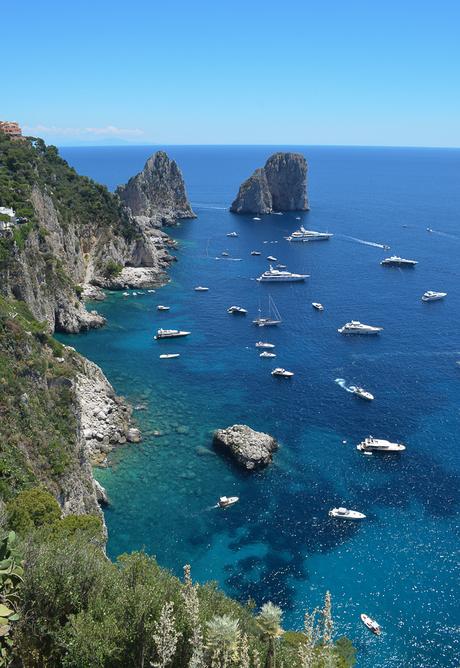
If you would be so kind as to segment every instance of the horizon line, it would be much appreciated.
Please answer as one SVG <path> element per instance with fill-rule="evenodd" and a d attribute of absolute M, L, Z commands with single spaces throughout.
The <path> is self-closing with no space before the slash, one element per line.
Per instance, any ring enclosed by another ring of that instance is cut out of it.
<path fill-rule="evenodd" d="M 423 145 L 401 145 L 385 144 L 381 145 L 375 144 L 308 144 L 272 143 L 241 144 L 235 143 L 228 144 L 210 143 L 169 143 L 165 142 L 161 143 L 142 143 L 101 144 L 84 143 L 74 144 L 62 144 L 50 142 L 58 148 L 122 148 L 145 147 L 157 147 L 161 146 L 174 147 L 233 147 L 237 148 L 252 147 L 298 147 L 343 148 L 368 148 L 391 149 L 420 149 L 435 150 L 439 149 L 448 150 L 460 150 L 460 146 L 442 146 L 436 145 L 431 146 Z"/>

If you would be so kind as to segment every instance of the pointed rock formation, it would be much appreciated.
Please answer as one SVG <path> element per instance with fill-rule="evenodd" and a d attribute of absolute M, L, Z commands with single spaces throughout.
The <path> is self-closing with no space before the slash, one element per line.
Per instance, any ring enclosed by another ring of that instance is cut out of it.
<path fill-rule="evenodd" d="M 124 203 L 136 218 L 142 218 L 144 222 L 156 227 L 175 224 L 178 219 L 196 218 L 196 216 L 191 207 L 186 193 L 184 181 L 180 170 L 174 160 L 170 160 L 166 153 L 162 151 L 158 151 L 148 159 L 142 171 L 130 179 L 127 184 L 118 187 L 117 192 Z"/>
<path fill-rule="evenodd" d="M 272 155 L 267 161 L 264 167 L 256 169 L 252 176 L 241 185 L 237 196 L 230 208 L 230 212 L 242 214 L 246 213 L 265 214 L 275 211 L 309 210 L 307 195 L 307 164 L 303 155 L 296 153 L 284 153 L 280 152 Z"/>

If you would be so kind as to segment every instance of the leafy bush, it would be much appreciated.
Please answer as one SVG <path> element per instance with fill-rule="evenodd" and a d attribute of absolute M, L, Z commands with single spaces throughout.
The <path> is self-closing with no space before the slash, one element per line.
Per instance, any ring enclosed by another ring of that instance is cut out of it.
<path fill-rule="evenodd" d="M 108 278 L 113 278 L 119 275 L 123 269 L 123 265 L 113 260 L 109 260 L 106 264 L 104 270 L 104 275 Z"/>
<path fill-rule="evenodd" d="M 55 498 L 48 492 L 42 488 L 38 487 L 24 490 L 12 500 L 7 503 L 8 523 L 11 528 L 21 534 L 25 534 L 38 527 L 49 524 L 53 524 L 56 520 L 60 519 L 61 513 L 60 507 Z"/>

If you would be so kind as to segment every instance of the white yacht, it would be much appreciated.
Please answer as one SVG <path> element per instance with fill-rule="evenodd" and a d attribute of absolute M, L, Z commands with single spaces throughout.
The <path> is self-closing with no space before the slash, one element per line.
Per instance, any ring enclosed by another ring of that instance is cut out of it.
<path fill-rule="evenodd" d="M 170 354 L 163 354 L 159 356 L 161 360 L 162 359 L 171 359 L 180 357 L 180 354 L 178 353 L 172 353 Z"/>
<path fill-rule="evenodd" d="M 422 301 L 426 302 L 439 300 L 444 298 L 448 294 L 444 292 L 428 291 L 427 290 L 422 297 Z"/>
<path fill-rule="evenodd" d="M 271 349 L 275 348 L 275 344 L 270 343 L 266 342 L 258 341 L 260 342 L 256 342 L 255 346 L 256 348 Z"/>
<path fill-rule="evenodd" d="M 347 323 L 342 327 L 337 330 L 340 334 L 351 334 L 370 335 L 374 335 L 380 333 L 383 329 L 382 327 L 378 327 L 362 324 L 361 322 L 352 320 L 351 322 Z"/>
<path fill-rule="evenodd" d="M 261 276 L 255 280 L 261 282 L 296 282 L 303 281 L 310 276 L 309 275 L 293 273 L 288 271 L 274 268 L 270 264 L 269 270 L 263 272 Z"/>
<path fill-rule="evenodd" d="M 277 262 L 277 258 L 271 255 L 269 255 L 268 257 L 267 255 L 267 260 L 268 260 L 272 262 Z"/>
<path fill-rule="evenodd" d="M 198 286 L 194 288 L 195 291 L 202 292 L 207 291 L 210 289 L 207 287 L 202 286 Z"/>
<path fill-rule="evenodd" d="M 350 386 L 349 389 L 352 393 L 361 398 L 370 401 L 374 400 L 374 396 L 369 392 L 358 386 Z"/>
<path fill-rule="evenodd" d="M 383 266 L 389 266 L 410 267 L 414 267 L 418 262 L 414 260 L 407 259 L 396 256 L 392 256 L 387 258 L 386 258 L 379 263 Z"/>
<path fill-rule="evenodd" d="M 163 305 L 158 305 L 157 308 L 158 311 L 169 311 L 171 307 Z"/>
<path fill-rule="evenodd" d="M 264 358 L 275 358 L 276 356 L 276 354 L 272 352 L 266 351 L 262 351 L 264 352 L 260 353 L 259 357 Z"/>
<path fill-rule="evenodd" d="M 369 452 L 401 452 L 405 450 L 406 446 L 402 444 L 398 443 L 394 443 L 384 439 L 378 439 L 371 436 L 365 438 L 362 442 L 357 445 L 357 449 L 364 453 Z"/>
<path fill-rule="evenodd" d="M 253 320 L 253 324 L 254 324 L 260 327 L 267 326 L 272 326 L 280 324 L 282 321 L 281 316 L 271 296 L 269 296 L 269 307 L 268 316 L 262 316 L 260 308 L 259 309 L 259 314 L 257 318 Z"/>
<path fill-rule="evenodd" d="M 308 230 L 301 226 L 298 230 L 294 231 L 290 236 L 286 237 L 286 240 L 293 242 L 304 242 L 320 240 L 327 240 L 331 238 L 334 234 L 324 232 L 320 232 L 312 230 Z"/>
<path fill-rule="evenodd" d="M 341 507 L 337 508 L 334 508 L 328 512 L 330 517 L 338 518 L 342 519 L 351 520 L 362 519 L 366 518 L 366 515 L 360 512 L 351 510 Z"/>
<path fill-rule="evenodd" d="M 229 257 L 229 253 L 225 251 L 224 250 L 221 254 L 221 256 L 225 257 Z"/>
<path fill-rule="evenodd" d="M 260 217 L 253 217 L 253 220 L 258 221 L 262 220 L 261 219 Z"/>
<path fill-rule="evenodd" d="M 278 367 L 274 369 L 271 373 L 272 376 L 277 376 L 281 377 L 290 378 L 294 376 L 294 372 L 288 371 L 283 368 Z"/>
<path fill-rule="evenodd" d="M 237 237 L 239 236 L 237 232 L 234 231 L 226 234 L 227 237 Z"/>
<path fill-rule="evenodd" d="M 129 296 L 129 292 L 123 292 L 123 294 L 122 292 L 123 296 Z"/>
<path fill-rule="evenodd" d="M 251 252 L 251 256 L 260 256 L 262 252 L 254 250 L 252 251 Z"/>
<path fill-rule="evenodd" d="M 238 314 L 243 315 L 247 314 L 247 310 L 242 307 L 236 306 L 232 306 L 228 308 L 227 311 L 230 314 Z"/>
<path fill-rule="evenodd" d="M 191 332 L 187 331 L 180 330 L 174 329 L 163 329 L 159 328 L 157 334 L 153 337 L 157 340 L 161 339 L 170 338 L 184 337 L 190 335 Z"/>
<path fill-rule="evenodd" d="M 363 613 L 360 616 L 360 617 L 365 626 L 376 635 L 381 635 L 381 628 L 379 624 L 374 620 L 372 619 L 367 615 Z"/>
<path fill-rule="evenodd" d="M 322 311 L 324 310 L 324 306 L 320 303 L 313 302 L 312 305 L 316 310 Z"/>
<path fill-rule="evenodd" d="M 227 497 L 228 496 L 223 496 L 219 498 L 218 505 L 221 508 L 225 508 L 230 506 L 233 505 L 239 501 L 239 497 L 235 496 Z"/>

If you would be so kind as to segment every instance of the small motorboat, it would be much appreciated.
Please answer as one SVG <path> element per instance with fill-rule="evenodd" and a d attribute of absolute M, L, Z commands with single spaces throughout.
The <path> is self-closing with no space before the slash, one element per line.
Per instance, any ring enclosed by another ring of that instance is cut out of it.
<path fill-rule="evenodd" d="M 391 442 L 385 439 L 380 439 L 369 436 L 356 446 L 357 450 L 358 450 L 364 453 L 369 452 L 380 452 L 384 453 L 389 452 L 402 452 L 406 450 L 406 446 L 404 444 Z"/>
<path fill-rule="evenodd" d="M 261 254 L 261 252 L 253 250 L 252 252 L 251 250 L 251 256 L 260 256 Z"/>
<path fill-rule="evenodd" d="M 154 289 L 150 289 L 146 291 L 149 293 L 155 293 L 155 290 Z"/>
<path fill-rule="evenodd" d="M 176 353 L 174 354 L 162 354 L 158 357 L 161 359 L 171 359 L 180 357 L 180 354 Z"/>
<path fill-rule="evenodd" d="M 132 292 L 132 296 L 137 296 L 137 292 Z"/>
<path fill-rule="evenodd" d="M 202 286 L 198 286 L 194 288 L 195 291 L 202 292 L 208 291 L 210 289 L 207 287 Z"/>
<path fill-rule="evenodd" d="M 347 509 L 343 507 L 334 508 L 328 512 L 330 517 L 338 518 L 342 519 L 351 520 L 363 519 L 366 518 L 366 515 L 360 512 Z"/>
<path fill-rule="evenodd" d="M 229 257 L 229 253 L 225 251 L 224 250 L 221 254 L 221 256 L 225 257 Z"/>
<path fill-rule="evenodd" d="M 383 245 L 383 249 L 385 250 L 389 250 L 392 248 L 388 245 Z"/>
<path fill-rule="evenodd" d="M 171 307 L 163 305 L 158 305 L 157 308 L 158 311 L 169 311 Z"/>
<path fill-rule="evenodd" d="M 258 221 L 262 220 L 261 219 L 260 217 L 253 217 L 253 220 Z"/>
<path fill-rule="evenodd" d="M 272 358 L 276 357 L 276 354 L 272 352 L 267 351 L 263 351 L 263 352 L 259 354 L 259 357 L 264 358 Z"/>
<path fill-rule="evenodd" d="M 423 294 L 423 295 L 421 299 L 425 302 L 429 302 L 438 300 L 442 299 L 448 295 L 444 292 L 428 291 Z"/>
<path fill-rule="evenodd" d="M 129 293 L 127 292 L 123 292 L 123 296 L 129 296 Z"/>
<path fill-rule="evenodd" d="M 372 632 L 376 635 L 381 635 L 381 628 L 379 624 L 374 620 L 372 619 L 367 615 L 363 613 L 360 617 L 365 626 Z"/>
<path fill-rule="evenodd" d="M 277 258 L 271 255 L 267 256 L 267 258 L 268 261 L 277 262 Z"/>
<path fill-rule="evenodd" d="M 275 348 L 275 344 L 270 343 L 266 342 L 258 341 L 260 342 L 256 342 L 255 347 L 258 348 L 271 349 Z"/>
<path fill-rule="evenodd" d="M 428 232 L 433 232 L 432 228 L 428 227 L 426 228 Z"/>
<path fill-rule="evenodd" d="M 232 306 L 228 308 L 227 311 L 230 314 L 234 314 L 245 315 L 247 314 L 247 310 L 242 307 L 236 306 Z"/>
<path fill-rule="evenodd" d="M 272 376 L 284 377 L 285 378 L 290 378 L 294 376 L 294 372 L 288 371 L 283 368 L 275 368 L 271 373 Z"/>
<path fill-rule="evenodd" d="M 227 497 L 228 496 L 223 496 L 219 498 L 218 505 L 221 508 L 226 508 L 237 503 L 239 501 L 239 497 L 235 496 Z"/>
<path fill-rule="evenodd" d="M 323 311 L 324 310 L 324 306 L 320 303 L 313 302 L 312 304 L 313 308 L 314 308 L 319 311 Z"/>
<path fill-rule="evenodd" d="M 374 400 L 374 396 L 369 392 L 360 387 L 356 386 L 350 386 L 349 389 L 353 394 L 363 399 L 370 401 Z"/>
<path fill-rule="evenodd" d="M 237 232 L 234 231 L 226 234 L 227 237 L 237 237 L 239 236 Z"/>

